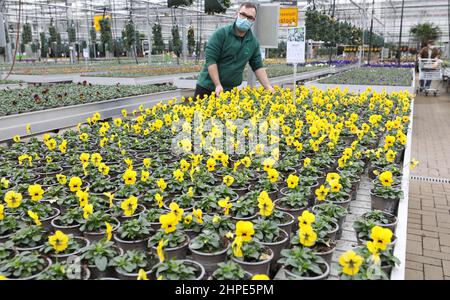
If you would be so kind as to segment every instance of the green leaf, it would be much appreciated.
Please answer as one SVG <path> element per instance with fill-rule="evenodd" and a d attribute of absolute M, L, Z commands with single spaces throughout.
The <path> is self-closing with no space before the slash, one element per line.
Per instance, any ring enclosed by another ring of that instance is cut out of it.
<path fill-rule="evenodd" d="M 94 261 L 96 266 L 98 270 L 103 271 L 105 271 L 107 266 L 108 261 L 106 257 L 96 257 Z"/>

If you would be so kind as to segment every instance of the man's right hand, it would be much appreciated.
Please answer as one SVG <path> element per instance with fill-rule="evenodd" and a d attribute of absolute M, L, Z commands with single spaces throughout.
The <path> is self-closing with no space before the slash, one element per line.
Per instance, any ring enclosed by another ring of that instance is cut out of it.
<path fill-rule="evenodd" d="M 221 85 L 217 85 L 215 89 L 215 92 L 216 96 L 219 96 L 220 93 L 223 92 L 223 87 Z"/>

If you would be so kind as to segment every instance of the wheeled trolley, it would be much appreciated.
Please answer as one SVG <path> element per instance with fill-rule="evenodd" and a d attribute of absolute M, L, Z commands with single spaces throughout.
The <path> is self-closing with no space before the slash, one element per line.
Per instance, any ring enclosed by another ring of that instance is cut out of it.
<path fill-rule="evenodd" d="M 419 59 L 418 64 L 419 62 L 419 76 L 420 84 L 417 93 L 424 92 L 427 97 L 431 92 L 436 97 L 438 93 L 438 88 L 432 87 L 433 81 L 441 81 L 443 77 L 440 59 Z"/>

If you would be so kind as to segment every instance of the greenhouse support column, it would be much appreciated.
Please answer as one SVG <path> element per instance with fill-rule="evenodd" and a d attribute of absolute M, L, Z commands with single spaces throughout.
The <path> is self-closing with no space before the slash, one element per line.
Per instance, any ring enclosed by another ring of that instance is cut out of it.
<path fill-rule="evenodd" d="M 375 2 L 375 0 L 373 0 L 372 5 L 371 22 L 369 36 L 369 42 L 368 59 L 368 65 L 370 65 L 371 61 L 372 48 L 373 30 L 373 22 L 374 14 L 375 6 L 374 8 Z"/>
<path fill-rule="evenodd" d="M 4 24 L 3 14 L 0 11 L 0 47 L 5 47 L 5 60 L 7 60 L 7 54 L 6 47 L 7 49 L 6 36 Z"/>
<path fill-rule="evenodd" d="M 187 41 L 186 28 L 186 24 L 185 13 L 184 9 L 181 10 L 182 16 L 182 47 L 183 63 L 186 64 L 187 60 Z"/>
<path fill-rule="evenodd" d="M 402 0 L 401 18 L 400 21 L 400 30 L 399 37 L 397 57 L 398 61 L 398 65 L 400 66 L 401 62 L 401 50 L 400 52 L 402 37 L 403 22 L 404 10 L 404 0 Z"/>
<path fill-rule="evenodd" d="M 256 86 L 256 77 L 253 71 L 249 65 L 248 63 L 247 66 L 247 85 L 253 88 L 254 87 Z M 257 28 L 258 18 L 256 18 L 256 20 L 254 24 L 251 29 L 257 40 L 258 39 L 259 41 L 259 36 L 257 35 L 256 26 Z M 253 1 L 248 1 L 254 3 L 257 7 L 259 6 L 258 2 L 260 2 L 257 0 L 251 0 Z"/>
<path fill-rule="evenodd" d="M 333 44 L 331 43 L 332 41 L 330 41 L 330 51 L 329 60 L 329 64 L 330 66 L 332 62 L 332 58 Z M 334 19 L 335 14 L 336 2 L 337 1 L 333 0 L 332 9 L 332 19 Z M 336 40 L 335 35 L 335 33 L 333 33 L 333 42 Z M 335 28 L 330 28 L 330 32 L 332 30 L 334 31 Z M 336 45 L 336 52 L 337 50 L 337 43 Z M 336 54 L 337 56 L 337 51 Z"/>
<path fill-rule="evenodd" d="M 13 58 L 12 55 L 11 38 L 12 38 L 10 35 L 10 42 L 8 43 L 6 43 L 5 54 L 6 54 L 6 58 L 7 62 L 12 62 Z M 6 18 L 4 24 L 5 28 L 8 28 L 8 22 Z M 6 39 L 6 36 L 5 37 Z"/>
<path fill-rule="evenodd" d="M 150 19 L 149 3 L 148 1 L 146 6 L 147 14 L 147 29 L 148 47 L 148 63 L 150 66 L 152 59 L 152 53 L 151 55 L 152 47 L 152 31 Z"/>
<path fill-rule="evenodd" d="M 89 23 L 88 19 L 89 20 L 87 11 L 87 7 L 86 0 L 85 1 L 85 14 L 86 26 L 87 40 L 88 54 L 88 58 L 90 58 L 91 41 L 90 30 Z M 95 48 L 94 51 L 95 53 Z"/>

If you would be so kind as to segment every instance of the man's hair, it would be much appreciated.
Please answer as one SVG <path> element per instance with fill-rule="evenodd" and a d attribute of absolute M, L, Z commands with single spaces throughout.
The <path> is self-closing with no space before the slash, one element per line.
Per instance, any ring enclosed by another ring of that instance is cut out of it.
<path fill-rule="evenodd" d="M 429 44 L 434 44 L 434 40 L 428 40 L 427 42 L 427 46 Z"/>
<path fill-rule="evenodd" d="M 255 3 L 249 2 L 242 2 L 244 3 L 240 4 L 239 9 L 243 7 L 250 8 L 251 8 L 255 9 L 256 15 L 257 13 L 257 7 Z"/>

